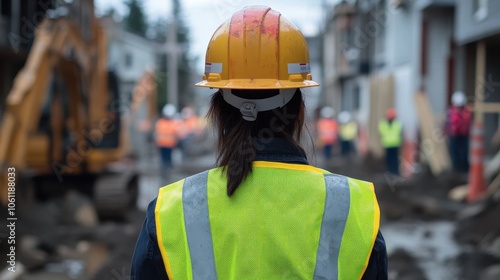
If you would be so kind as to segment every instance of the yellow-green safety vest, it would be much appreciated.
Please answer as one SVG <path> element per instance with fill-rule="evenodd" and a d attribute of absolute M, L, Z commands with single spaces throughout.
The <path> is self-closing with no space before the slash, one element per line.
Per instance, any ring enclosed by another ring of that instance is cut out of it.
<path fill-rule="evenodd" d="M 393 120 L 390 125 L 387 120 L 383 120 L 379 122 L 379 132 L 381 136 L 381 143 L 384 148 L 390 148 L 397 147 L 401 146 L 402 142 L 402 128 L 401 123 L 397 120 Z"/>
<path fill-rule="evenodd" d="M 348 123 L 340 125 L 340 132 L 339 130 L 340 138 L 343 140 L 347 141 L 351 141 L 355 139 L 357 135 L 357 124 L 354 122 L 348 122 Z"/>
<path fill-rule="evenodd" d="M 338 175 L 307 165 L 260 161 L 254 161 L 253 170 L 230 198 L 226 193 L 226 176 L 221 167 L 200 173 L 161 188 L 156 202 L 155 215 L 158 243 L 169 280 L 205 279 L 360 279 L 366 269 L 379 228 L 380 212 L 372 183 L 361 181 Z"/>

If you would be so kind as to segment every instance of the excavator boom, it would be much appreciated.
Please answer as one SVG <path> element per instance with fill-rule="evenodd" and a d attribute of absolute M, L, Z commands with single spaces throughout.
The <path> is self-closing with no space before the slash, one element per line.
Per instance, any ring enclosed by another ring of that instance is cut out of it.
<path fill-rule="evenodd" d="M 84 192 L 92 195 L 98 213 L 101 217 L 122 218 L 128 208 L 135 206 L 137 194 L 137 173 L 133 164 L 125 159 L 129 151 L 128 117 L 122 109 L 122 103 L 117 109 L 116 102 L 126 100 L 120 95 L 119 78 L 116 73 L 107 69 L 107 41 L 106 34 L 99 20 L 93 14 L 93 0 L 76 0 L 66 3 L 67 7 L 57 8 L 61 12 L 52 11 L 49 18 L 45 18 L 36 30 L 34 41 L 23 69 L 16 76 L 12 88 L 7 96 L 5 112 L 0 126 L 0 199 L 5 206 L 8 201 L 9 180 L 13 169 L 20 178 L 21 172 L 29 170 L 35 186 L 35 196 L 43 200 L 62 193 L 67 188 L 79 189 L 79 183 L 85 188 Z M 136 87 L 135 93 L 134 100 L 155 102 L 155 84 L 153 72 L 147 72 Z M 149 107 L 155 107 L 152 102 Z"/>

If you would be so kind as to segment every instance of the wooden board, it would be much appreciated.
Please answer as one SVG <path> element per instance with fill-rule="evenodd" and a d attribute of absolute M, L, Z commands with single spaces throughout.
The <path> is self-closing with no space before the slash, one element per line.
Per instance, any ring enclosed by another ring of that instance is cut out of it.
<path fill-rule="evenodd" d="M 442 126 L 437 123 L 428 100 L 427 94 L 423 92 L 418 92 L 415 96 L 415 103 L 419 120 L 419 125 L 421 137 L 420 145 L 421 157 L 428 162 L 429 165 L 433 174 L 437 175 L 449 169 L 451 164 L 445 137 Z"/>

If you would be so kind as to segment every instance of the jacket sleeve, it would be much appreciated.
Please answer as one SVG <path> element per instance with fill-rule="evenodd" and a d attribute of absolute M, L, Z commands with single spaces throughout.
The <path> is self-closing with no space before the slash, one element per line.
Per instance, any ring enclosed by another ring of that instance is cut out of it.
<path fill-rule="evenodd" d="M 385 241 L 380 231 L 379 231 L 370 257 L 368 266 L 361 280 L 388 280 L 387 263 L 387 257 L 386 246 Z"/>
<path fill-rule="evenodd" d="M 154 212 L 156 204 L 156 198 L 149 205 L 147 210 L 146 217 L 142 228 L 139 234 L 132 260 L 131 269 L 131 280 L 145 280 L 156 279 L 160 280 L 164 279 L 168 279 L 164 265 L 158 245 L 156 233 L 155 216 Z"/>

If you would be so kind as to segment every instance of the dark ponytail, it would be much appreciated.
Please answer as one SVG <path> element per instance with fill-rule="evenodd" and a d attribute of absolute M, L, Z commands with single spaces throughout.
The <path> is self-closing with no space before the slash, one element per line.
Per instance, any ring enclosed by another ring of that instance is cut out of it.
<path fill-rule="evenodd" d="M 209 118 L 214 125 L 218 134 L 218 139 L 217 144 L 218 148 L 217 165 L 223 168 L 227 175 L 227 193 L 230 197 L 242 182 L 252 171 L 252 161 L 254 161 L 256 156 L 256 150 L 255 143 L 266 131 L 266 137 L 285 138 L 300 149 L 305 156 L 304 150 L 300 147 L 299 142 L 304 122 L 304 104 L 300 90 L 297 89 L 292 99 L 283 107 L 272 110 L 258 113 L 257 120 L 253 121 L 245 121 L 242 117 L 240 111 L 236 108 L 224 101 L 222 93 L 220 90 L 213 95 L 210 109 L 208 113 Z M 248 99 L 262 98 L 273 95 L 278 94 L 278 90 L 232 90 L 232 93 L 240 97 Z"/>

